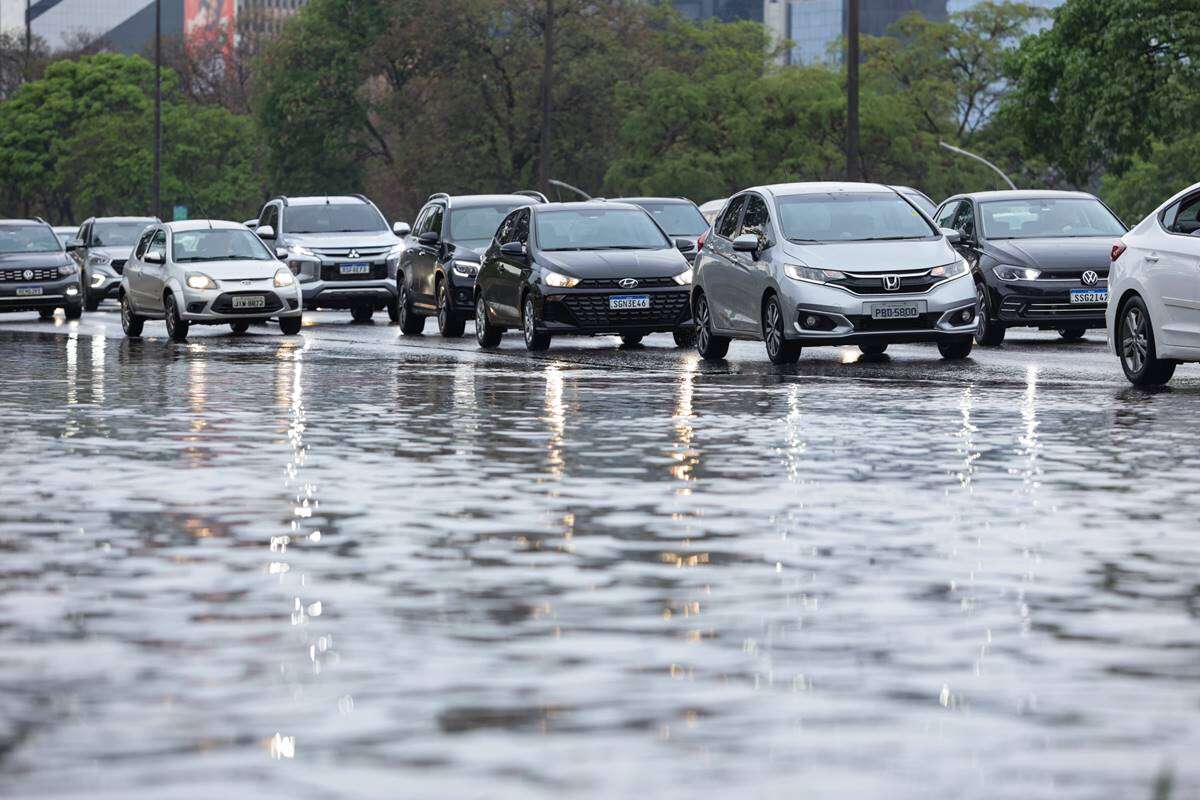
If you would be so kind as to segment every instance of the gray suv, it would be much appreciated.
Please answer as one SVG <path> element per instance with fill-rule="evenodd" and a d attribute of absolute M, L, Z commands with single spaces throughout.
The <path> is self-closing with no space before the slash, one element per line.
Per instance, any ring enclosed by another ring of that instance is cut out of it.
<path fill-rule="evenodd" d="M 62 307 L 67 320 L 80 319 L 83 309 L 77 266 L 66 253 L 50 225 L 40 218 L 32 219 L 0 219 L 0 312 L 37 311 L 42 319 L 52 319 L 56 308 Z"/>
<path fill-rule="evenodd" d="M 395 321 L 397 315 L 395 270 L 403 247 L 402 239 L 411 229 L 406 223 L 396 222 L 390 229 L 377 207 L 363 195 L 346 196 L 278 197 L 269 201 L 262 210 L 254 230 L 269 246 L 287 250 L 287 264 L 299 280 L 305 309 L 349 309 L 355 321 L 369 321 L 376 310 L 387 309 Z"/>
<path fill-rule="evenodd" d="M 124 268 L 140 235 L 148 226 L 159 223 L 158 217 L 92 217 L 83 222 L 73 237 L 67 240 L 66 248 L 80 269 L 84 295 L 84 306 L 87 311 L 95 311 L 102 300 L 117 296 Z"/>

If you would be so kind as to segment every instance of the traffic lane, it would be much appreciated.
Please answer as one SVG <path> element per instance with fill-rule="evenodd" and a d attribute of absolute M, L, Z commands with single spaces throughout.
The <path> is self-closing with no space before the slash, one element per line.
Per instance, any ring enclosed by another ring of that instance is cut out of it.
<path fill-rule="evenodd" d="M 1107 348 L 1103 330 L 1091 330 L 1081 342 L 1063 343 L 1055 333 L 1026 329 L 1010 330 L 1004 345 L 997 348 L 976 347 L 965 362 L 949 362 L 941 359 L 933 345 L 892 345 L 883 356 L 866 356 L 855 347 L 807 347 L 796 365 L 779 367 L 768 362 L 762 343 L 734 341 L 725 361 L 705 362 L 697 357 L 694 348 L 676 348 L 670 334 L 649 335 L 640 346 L 625 347 L 616 336 L 555 338 L 547 352 L 529 353 L 518 332 L 510 332 L 496 350 L 482 351 L 475 342 L 472 322 L 461 339 L 444 339 L 436 333 L 435 320 L 428 320 L 425 335 L 405 336 L 381 314 L 368 323 L 355 323 L 348 312 L 321 311 L 305 313 L 303 335 L 307 348 L 413 360 L 438 357 L 474 361 L 524 362 L 533 367 L 550 363 L 586 368 L 678 372 L 685 369 L 702 373 L 771 376 L 805 376 L 824 379 L 955 382 L 974 385 L 1024 385 L 1034 375 L 1042 386 L 1101 385 L 1143 393 L 1127 384 L 1117 360 Z M 51 321 L 40 321 L 35 313 L 0 315 L 0 331 L 86 336 L 123 337 L 118 309 L 108 305 L 76 322 L 66 321 L 60 313 Z M 193 326 L 188 338 L 232 348 L 261 347 L 264 338 L 283 338 L 274 322 L 252 326 L 248 334 L 234 335 L 227 326 Z M 1184 364 L 1166 390 L 1200 390 L 1200 365 Z M 168 344 L 165 327 L 160 321 L 150 321 L 143 340 Z"/>

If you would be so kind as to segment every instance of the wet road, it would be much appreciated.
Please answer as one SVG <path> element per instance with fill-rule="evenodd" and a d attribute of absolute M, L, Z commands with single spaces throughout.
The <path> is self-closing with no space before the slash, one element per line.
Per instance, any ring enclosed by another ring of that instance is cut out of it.
<path fill-rule="evenodd" d="M 864 362 L 855 349 L 807 351 L 796 367 L 771 367 L 758 345 L 735 344 L 725 365 L 707 365 L 658 336 L 640 351 L 617 351 L 613 339 L 557 341 L 548 353 L 530 356 L 513 336 L 497 354 L 479 353 L 472 340 L 404 339 L 392 325 L 350 325 L 348 315 L 320 313 L 297 339 L 260 327 L 243 337 L 201 327 L 186 345 L 168 343 L 158 322 L 141 342 L 123 339 L 115 313 L 98 313 L 75 325 L 13 314 L 0 319 L 0 797 L 205 798 L 873 798 L 1149 798 L 1156 774 L 1171 769 L 1179 796 L 1196 797 L 1200 767 L 1200 568 L 1197 419 L 1200 369 L 1183 366 L 1167 392 L 1132 390 L 1097 334 L 1077 346 L 1028 333 L 959 365 L 941 363 L 932 347 L 895 347 L 890 358 Z"/>

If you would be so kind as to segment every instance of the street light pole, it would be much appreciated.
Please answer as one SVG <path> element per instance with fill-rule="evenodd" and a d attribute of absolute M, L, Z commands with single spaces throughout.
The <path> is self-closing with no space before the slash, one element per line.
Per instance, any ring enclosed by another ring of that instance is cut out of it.
<path fill-rule="evenodd" d="M 546 188 L 549 177 L 549 164 L 551 156 L 551 131 L 553 64 L 555 52 L 554 32 L 555 16 L 554 0 L 545 0 L 544 49 L 543 58 L 540 143 L 538 165 L 538 178 L 539 188 Z"/>
<path fill-rule="evenodd" d="M 847 125 L 846 138 L 847 180 L 856 181 L 861 179 L 859 142 L 859 0 L 846 0 L 847 40 Z"/>
<path fill-rule="evenodd" d="M 32 25 L 31 6 L 32 0 L 26 0 L 25 17 L 25 26 L 24 79 L 27 83 L 32 80 L 31 54 L 32 44 Z"/>
<path fill-rule="evenodd" d="M 994 171 L 1006 182 L 1010 189 L 1015 190 L 1017 188 L 1007 174 L 991 162 L 978 155 L 949 144 L 944 141 L 939 141 L 939 145 L 943 148 L 947 150 L 982 163 Z"/>
<path fill-rule="evenodd" d="M 152 193 L 153 215 L 162 220 L 161 193 L 161 141 L 162 137 L 161 124 L 161 0 L 155 0 L 155 88 L 154 111 L 154 159 Z"/>

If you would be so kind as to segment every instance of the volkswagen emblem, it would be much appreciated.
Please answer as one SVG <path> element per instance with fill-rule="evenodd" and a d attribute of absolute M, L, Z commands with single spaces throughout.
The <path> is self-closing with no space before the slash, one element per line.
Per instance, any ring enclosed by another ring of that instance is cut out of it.
<path fill-rule="evenodd" d="M 23 278 L 27 280 L 31 280 L 34 276 L 33 270 L 26 269 L 22 274 Z"/>
<path fill-rule="evenodd" d="M 359 258 L 359 252 L 355 249 L 351 249 L 348 254 L 348 258 L 355 259 Z"/>
<path fill-rule="evenodd" d="M 635 288 L 639 285 L 639 281 L 637 279 L 629 278 L 618 280 L 618 286 L 623 289 L 631 289 Z"/>
<path fill-rule="evenodd" d="M 886 275 L 882 277 L 885 290 L 890 291 L 895 291 L 899 290 L 901 283 L 900 277 L 895 275 Z"/>
<path fill-rule="evenodd" d="M 1092 270 L 1088 270 L 1083 273 L 1081 279 L 1082 284 L 1090 287 L 1097 285 L 1100 279 L 1098 273 Z"/>

